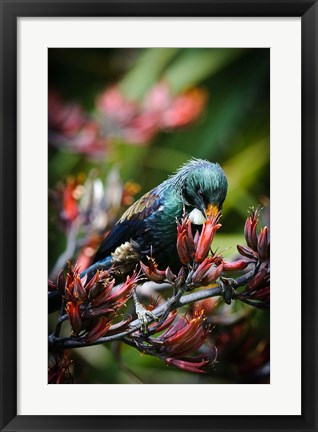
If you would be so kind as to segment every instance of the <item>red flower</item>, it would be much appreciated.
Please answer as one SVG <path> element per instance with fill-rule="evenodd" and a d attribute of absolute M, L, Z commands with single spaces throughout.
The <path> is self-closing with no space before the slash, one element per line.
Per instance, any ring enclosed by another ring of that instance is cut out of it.
<path fill-rule="evenodd" d="M 261 229 L 260 234 L 258 240 L 257 250 L 258 252 L 259 258 L 261 261 L 265 261 L 269 256 L 269 238 L 268 227 L 266 226 Z"/>
<path fill-rule="evenodd" d="M 258 271 L 252 279 L 248 282 L 247 286 L 247 290 L 250 291 L 254 291 L 260 288 L 262 288 L 268 285 L 269 284 L 270 276 L 268 268 L 265 266 Z"/>
<path fill-rule="evenodd" d="M 195 357 L 190 357 L 186 359 L 179 359 L 171 357 L 164 360 L 167 365 L 171 365 L 183 370 L 190 372 L 197 373 L 206 373 L 208 367 L 211 367 L 211 365 L 215 360 L 215 356 L 212 360 L 212 355 L 206 354 L 208 355 L 202 355 Z"/>
<path fill-rule="evenodd" d="M 251 248 L 239 245 L 237 245 L 237 249 L 239 253 L 247 258 L 248 258 L 253 261 L 257 261 L 258 260 L 258 256 L 257 252 L 253 251 Z"/>
<path fill-rule="evenodd" d="M 146 144 L 157 134 L 158 130 L 158 117 L 155 113 L 147 112 L 140 114 L 133 119 L 122 131 L 124 139 L 128 142 L 134 144 Z"/>
<path fill-rule="evenodd" d="M 97 97 L 96 104 L 98 110 L 107 118 L 111 120 L 121 124 L 129 122 L 136 114 L 138 110 L 138 106 L 134 103 L 126 99 L 118 87 L 114 86 L 108 88 L 101 94 Z"/>
<path fill-rule="evenodd" d="M 237 271 L 244 270 L 248 265 L 249 264 L 248 261 L 244 260 L 235 260 L 237 261 L 229 262 L 223 262 L 223 271 Z"/>
<path fill-rule="evenodd" d="M 79 334 L 82 328 L 82 321 L 80 308 L 81 304 L 81 302 L 79 302 L 75 304 L 71 302 L 68 302 L 65 309 L 67 314 L 68 314 L 73 331 L 76 336 Z"/>
<path fill-rule="evenodd" d="M 108 88 L 96 98 L 96 107 L 99 114 L 96 119 L 89 114 L 84 112 L 78 104 L 65 104 L 54 91 L 49 91 L 49 142 L 57 146 L 63 146 L 71 150 L 97 157 L 105 152 L 107 144 L 117 140 L 122 140 L 134 144 L 145 144 L 152 140 L 159 131 L 184 126 L 194 121 L 202 113 L 206 100 L 206 92 L 199 89 L 193 89 L 174 97 L 167 84 L 159 82 L 148 92 L 143 102 L 129 101 L 117 84 Z"/>
<path fill-rule="evenodd" d="M 257 234 L 256 230 L 258 222 L 258 220 L 260 212 L 259 208 L 255 209 L 257 210 L 251 209 L 251 213 L 249 217 L 247 217 L 244 229 L 244 233 L 247 245 L 253 250 L 257 250 Z"/>
<path fill-rule="evenodd" d="M 218 222 L 220 218 L 220 212 L 216 215 L 211 214 L 208 218 L 206 222 L 203 226 L 197 246 L 194 259 L 196 263 L 201 263 L 206 257 L 210 249 L 214 236 L 216 232 L 221 226 Z"/>
<path fill-rule="evenodd" d="M 115 279 L 106 279 L 106 280 L 99 282 L 93 285 L 91 289 L 89 289 L 88 293 L 88 297 L 93 307 L 97 307 L 104 303 L 109 302 L 109 297 L 115 283 Z"/>
<path fill-rule="evenodd" d="M 171 105 L 163 114 L 162 122 L 165 127 L 170 128 L 183 127 L 197 119 L 202 112 L 204 108 L 206 102 L 207 96 L 206 92 L 200 89 L 193 89 L 185 93 L 180 95 L 175 98 Z"/>
<path fill-rule="evenodd" d="M 86 300 L 87 296 L 84 286 L 87 277 L 81 279 L 78 271 L 79 270 L 77 266 L 72 267 L 71 263 L 68 263 L 69 272 L 67 273 L 65 282 L 65 286 L 63 294 L 66 301 L 71 302 L 75 304 L 79 302 L 83 302 Z"/>
<path fill-rule="evenodd" d="M 156 262 L 153 258 L 149 257 L 148 258 L 148 266 L 147 266 L 141 262 L 140 263 L 141 269 L 142 271 L 148 279 L 157 283 L 159 283 L 163 282 L 166 278 L 166 271 L 164 270 L 158 270 L 158 266 Z"/>
<path fill-rule="evenodd" d="M 115 290 L 113 290 L 109 296 L 107 301 L 110 303 L 114 303 L 115 308 L 117 309 L 123 306 L 128 299 L 131 295 L 133 290 L 141 279 L 140 274 L 135 271 L 134 271 L 132 275 L 130 276 L 128 275 L 126 279 L 125 283 Z"/>
<path fill-rule="evenodd" d="M 81 330 L 89 334 L 85 340 L 92 341 L 109 328 L 112 324 L 112 320 L 116 315 L 117 311 L 122 308 L 131 295 L 133 289 L 141 277 L 135 271 L 132 276 L 127 276 L 126 282 L 118 287 L 114 287 L 115 281 L 110 275 L 108 271 L 97 271 L 90 281 L 87 283 L 87 275 L 80 278 L 79 270 L 77 265 L 73 266 L 69 263 L 69 270 L 66 277 L 65 286 L 63 293 L 64 298 L 67 303 L 65 308 L 66 312 L 69 317 L 71 326 L 73 331 L 73 335 L 78 336 Z M 107 319 L 107 326 L 105 321 L 103 318 Z"/>
<path fill-rule="evenodd" d="M 205 286 L 210 284 L 216 281 L 216 280 L 221 274 L 223 270 L 223 262 L 219 263 L 219 257 L 208 257 L 199 265 L 195 271 L 192 276 L 192 284 L 199 286 Z"/>
<path fill-rule="evenodd" d="M 177 249 L 180 260 L 183 265 L 188 264 L 193 259 L 195 252 L 195 246 L 191 226 L 191 222 L 187 216 L 181 220 L 181 223 L 177 222 Z"/>
<path fill-rule="evenodd" d="M 247 219 L 245 225 L 244 231 L 246 242 L 248 246 L 244 246 L 238 245 L 237 248 L 240 254 L 254 261 L 267 262 L 269 259 L 270 242 L 269 239 L 269 230 L 266 226 L 261 228 L 259 236 L 257 234 L 257 227 L 260 211 L 259 209 L 253 210 L 252 208 L 252 213 Z"/>
<path fill-rule="evenodd" d="M 256 307 L 263 309 L 269 308 L 270 304 L 270 271 L 267 264 L 263 264 L 263 265 L 251 280 L 247 283 L 245 290 L 236 297 L 243 302 Z"/>
<path fill-rule="evenodd" d="M 209 329 L 204 324 L 205 320 L 204 309 L 195 309 L 193 317 L 190 319 L 185 316 L 181 317 L 173 326 L 168 329 L 161 335 L 151 341 L 154 343 L 158 343 L 164 347 L 164 351 L 170 354 L 174 357 L 181 357 L 193 352 L 201 346 L 205 340 Z"/>
<path fill-rule="evenodd" d="M 100 132 L 99 125 L 93 120 L 87 120 L 83 126 L 77 132 L 71 139 L 67 139 L 63 144 L 70 150 L 77 152 L 86 154 L 91 156 L 97 158 L 105 153 L 106 147 L 108 143 L 106 139 L 100 136 Z"/>
<path fill-rule="evenodd" d="M 270 251 L 269 230 L 267 226 L 261 228 L 259 236 L 257 233 L 257 227 L 260 209 L 252 210 L 251 214 L 246 220 L 244 232 L 246 241 L 248 246 L 237 246 L 239 253 L 258 265 L 255 270 L 255 273 L 251 280 L 247 283 L 245 290 L 237 295 L 237 299 L 238 299 L 250 305 L 260 308 L 268 308 L 270 305 L 270 270 L 269 265 Z"/>
<path fill-rule="evenodd" d="M 125 330 L 129 324 L 132 320 L 132 316 L 130 315 L 128 315 L 128 317 L 117 323 L 111 325 L 107 333 L 108 336 L 115 334 L 117 334 Z"/>
<path fill-rule="evenodd" d="M 168 85 L 161 81 L 151 88 L 146 96 L 144 106 L 146 111 L 161 113 L 167 110 L 171 103 L 171 93 Z"/>
<path fill-rule="evenodd" d="M 88 344 L 94 342 L 101 337 L 103 337 L 107 332 L 111 325 L 111 321 L 106 317 L 101 317 L 103 318 L 98 319 L 90 329 L 85 336 L 85 342 Z"/>
<path fill-rule="evenodd" d="M 186 357 L 187 355 L 195 353 L 206 341 L 209 329 L 205 322 L 204 310 L 200 308 L 195 308 L 192 318 L 184 316 L 178 318 L 170 316 L 170 320 L 175 323 L 169 326 L 166 331 L 157 337 L 152 337 L 148 338 L 149 345 L 147 347 L 147 352 L 164 359 L 165 363 L 188 371 L 202 373 L 206 372 L 206 367 L 211 363 L 211 359 L 208 354 Z"/>
<path fill-rule="evenodd" d="M 72 362 L 73 361 L 69 360 L 65 352 L 55 352 L 53 353 L 49 353 L 50 357 L 49 359 L 48 374 L 48 384 L 73 384 L 73 379 L 71 374 L 70 369 Z"/>

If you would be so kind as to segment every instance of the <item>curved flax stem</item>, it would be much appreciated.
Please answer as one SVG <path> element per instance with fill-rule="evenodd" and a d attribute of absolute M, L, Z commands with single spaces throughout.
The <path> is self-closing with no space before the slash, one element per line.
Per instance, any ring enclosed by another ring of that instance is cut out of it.
<path fill-rule="evenodd" d="M 82 338 L 78 339 L 70 338 L 59 338 L 52 334 L 49 337 L 49 344 L 53 345 L 57 344 L 62 348 L 78 348 L 102 344 L 118 340 L 122 340 L 123 342 L 127 343 L 126 337 L 140 329 L 142 325 L 138 319 L 137 319 L 129 324 L 130 328 L 129 330 L 113 335 L 101 337 L 88 345 Z M 172 310 L 174 310 L 191 303 L 211 297 L 222 296 L 222 286 L 218 285 L 216 287 L 195 292 L 185 295 L 178 299 L 177 295 L 171 298 L 153 310 L 152 313 L 158 317 L 163 315 L 168 305 L 173 303 Z M 254 276 L 254 270 L 253 270 L 236 279 L 236 286 L 241 286 L 246 284 L 250 278 Z M 64 316 L 59 319 L 63 320 Z"/>

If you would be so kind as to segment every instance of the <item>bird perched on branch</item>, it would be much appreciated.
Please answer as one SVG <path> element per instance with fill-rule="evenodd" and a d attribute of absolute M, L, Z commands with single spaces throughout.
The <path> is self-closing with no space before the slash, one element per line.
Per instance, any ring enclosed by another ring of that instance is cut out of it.
<path fill-rule="evenodd" d="M 181 266 L 176 248 L 177 236 L 176 222 L 186 213 L 193 225 L 202 225 L 206 220 L 207 216 L 217 213 L 221 208 L 227 194 L 227 179 L 219 164 L 199 159 L 192 159 L 180 168 L 177 172 L 162 183 L 144 195 L 131 206 L 126 211 L 107 236 L 102 242 L 96 254 L 93 264 L 80 275 L 87 274 L 89 279 L 99 270 L 115 268 L 118 275 L 124 277 L 132 271 L 140 261 L 146 260 L 148 255 L 154 257 L 159 267 L 164 268 L 169 266 L 172 270 Z M 56 310 L 61 301 L 53 297 L 54 291 L 49 299 L 49 311 Z"/>

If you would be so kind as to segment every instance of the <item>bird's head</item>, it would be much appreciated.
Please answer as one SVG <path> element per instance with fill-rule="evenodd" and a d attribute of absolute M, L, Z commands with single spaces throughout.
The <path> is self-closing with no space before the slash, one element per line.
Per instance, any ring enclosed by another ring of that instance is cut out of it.
<path fill-rule="evenodd" d="M 219 164 L 203 160 L 195 159 L 183 166 L 180 171 L 182 178 L 181 192 L 183 202 L 189 215 L 191 222 L 195 224 L 200 225 L 205 222 L 207 217 L 220 211 L 226 196 L 228 184 L 225 174 Z"/>

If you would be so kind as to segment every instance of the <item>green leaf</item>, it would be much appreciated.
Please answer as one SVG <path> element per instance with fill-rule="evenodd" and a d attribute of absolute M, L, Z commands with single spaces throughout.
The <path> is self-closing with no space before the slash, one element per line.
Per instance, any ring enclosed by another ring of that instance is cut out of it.
<path fill-rule="evenodd" d="M 234 49 L 211 49 L 185 49 L 182 53 L 171 65 L 166 71 L 162 79 L 169 84 L 173 92 L 178 93 L 188 88 L 197 84 L 207 78 L 212 76 L 226 65 L 233 61 L 243 54 L 245 50 L 236 48 Z"/>
<path fill-rule="evenodd" d="M 135 65 L 124 77 L 120 84 L 120 88 L 126 97 L 131 100 L 140 100 L 151 86 L 158 80 L 164 68 L 178 52 L 179 48 L 154 48 L 152 49 L 146 49 L 139 57 Z"/>

